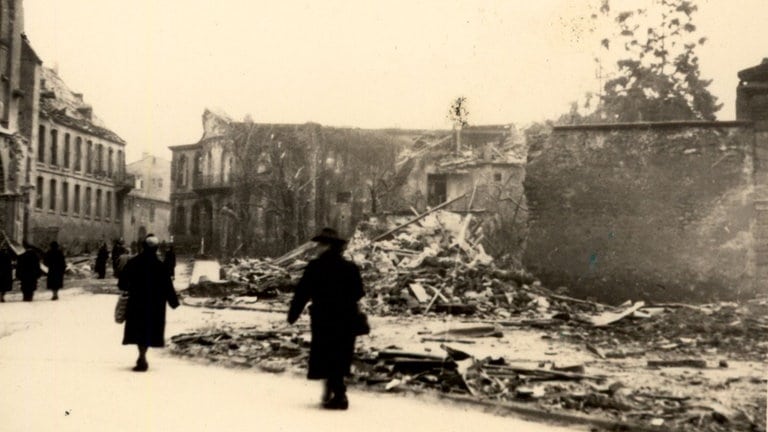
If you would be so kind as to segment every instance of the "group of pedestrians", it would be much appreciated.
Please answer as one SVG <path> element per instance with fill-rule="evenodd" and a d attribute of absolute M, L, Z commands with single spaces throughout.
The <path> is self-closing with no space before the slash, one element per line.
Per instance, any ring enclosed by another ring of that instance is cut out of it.
<path fill-rule="evenodd" d="M 64 255 L 58 243 L 54 241 L 50 243 L 48 251 L 44 253 L 30 244 L 24 243 L 24 252 L 17 257 L 15 276 L 20 283 L 23 301 L 31 302 L 37 289 L 38 278 L 47 275 L 46 287 L 52 291 L 52 300 L 58 300 L 58 291 L 63 287 L 64 275 L 66 268 Z M 0 302 L 5 302 L 5 293 L 12 290 L 13 284 L 13 263 L 14 253 L 6 242 L 0 249 Z M 41 264 L 48 268 L 45 273 L 42 268 Z M 42 262 L 39 255 L 43 256 Z"/>
<path fill-rule="evenodd" d="M 326 228 L 311 240 L 317 243 L 317 257 L 309 262 L 295 290 L 286 320 L 291 325 L 298 320 L 307 304 L 311 302 L 310 315 L 311 343 L 307 379 L 325 380 L 321 406 L 327 409 L 347 409 L 349 404 L 346 393 L 345 378 L 350 372 L 357 332 L 356 320 L 359 316 L 358 301 L 365 295 L 358 266 L 342 257 L 346 241 L 332 229 Z M 121 241 L 116 241 L 111 254 L 113 270 L 118 278 L 118 288 L 128 295 L 122 344 L 137 346 L 138 356 L 133 371 L 144 372 L 148 370 L 147 352 L 149 347 L 163 347 L 165 342 L 166 304 L 175 310 L 180 304 L 173 284 L 176 258 L 172 245 L 166 248 L 162 261 L 159 256 L 160 242 L 155 235 L 149 233 L 142 241 L 139 253 L 132 257 Z M 18 256 L 16 274 L 21 283 L 24 301 L 31 301 L 39 278 L 42 274 L 38 250 L 25 242 L 25 252 Z M 56 300 L 63 283 L 65 264 L 64 256 L 57 242 L 51 242 L 49 250 L 44 254 L 43 263 L 48 269 L 47 287 L 53 292 L 52 300 Z M 0 296 L 11 289 L 13 253 L 9 246 L 0 247 Z M 95 269 L 99 278 L 104 278 L 109 254 L 103 242 L 98 251 Z"/>
<path fill-rule="evenodd" d="M 326 409 L 347 410 L 349 403 L 346 392 L 345 377 L 350 374 L 356 337 L 359 333 L 356 322 L 359 318 L 358 301 L 365 295 L 358 266 L 342 257 L 346 242 L 334 229 L 326 228 L 311 240 L 317 243 L 317 257 L 309 262 L 295 290 L 287 317 L 288 324 L 293 324 L 299 319 L 307 304 L 311 302 L 310 313 L 311 343 L 307 379 L 325 381 L 321 402 L 321 406 Z M 164 347 L 166 304 L 174 309 L 180 305 L 166 262 L 161 261 L 158 256 L 158 239 L 153 235 L 148 235 L 143 241 L 142 252 L 128 261 L 119 278 L 119 288 L 128 294 L 128 299 L 122 344 L 138 346 L 138 357 L 132 371 L 145 372 L 150 368 L 146 355 L 149 347 Z"/>

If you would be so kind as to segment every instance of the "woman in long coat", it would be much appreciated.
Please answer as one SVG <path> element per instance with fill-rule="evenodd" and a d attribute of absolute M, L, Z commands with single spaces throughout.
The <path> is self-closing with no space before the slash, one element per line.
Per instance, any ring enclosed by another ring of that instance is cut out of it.
<path fill-rule="evenodd" d="M 13 279 L 12 256 L 10 249 L 6 244 L 0 250 L 0 302 L 4 302 L 5 293 L 12 290 Z"/>
<path fill-rule="evenodd" d="M 44 257 L 44 264 L 48 267 L 47 282 L 47 288 L 53 292 L 52 296 L 52 300 L 58 300 L 58 292 L 63 286 L 64 275 L 66 268 L 65 258 L 60 248 L 58 243 L 54 241 L 50 243 L 50 247 Z"/>
<path fill-rule="evenodd" d="M 323 407 L 330 409 L 347 409 L 348 405 L 344 377 L 350 374 L 355 342 L 354 322 L 358 309 L 357 302 L 365 295 L 359 270 L 355 264 L 344 259 L 342 255 L 345 242 L 333 229 L 325 228 L 321 234 L 311 239 L 319 244 L 320 253 L 317 258 L 309 262 L 295 291 L 288 314 L 288 322 L 292 324 L 297 321 L 306 304 L 311 300 L 310 313 L 312 335 L 307 379 L 325 379 L 325 389 L 323 397 Z"/>
<path fill-rule="evenodd" d="M 37 253 L 32 246 L 25 242 L 23 246 L 27 249 L 17 259 L 16 277 L 20 281 L 23 297 L 23 301 L 33 301 L 34 292 L 37 288 L 37 281 L 42 273 L 40 266 L 40 261 Z"/>
<path fill-rule="evenodd" d="M 133 371 L 142 372 L 148 369 L 146 354 L 148 347 L 163 347 L 166 310 L 166 302 L 173 310 L 180 305 L 170 277 L 165 266 L 157 257 L 157 252 L 159 241 L 154 235 L 150 234 L 145 238 L 142 252 L 128 261 L 125 267 L 120 273 L 119 288 L 129 293 L 123 341 L 123 345 L 136 344 L 140 353 Z"/>
<path fill-rule="evenodd" d="M 97 274 L 99 279 L 104 279 L 106 272 L 106 266 L 109 256 L 109 251 L 107 246 L 105 242 L 103 242 L 98 250 L 96 259 L 95 264 L 95 270 Z"/>

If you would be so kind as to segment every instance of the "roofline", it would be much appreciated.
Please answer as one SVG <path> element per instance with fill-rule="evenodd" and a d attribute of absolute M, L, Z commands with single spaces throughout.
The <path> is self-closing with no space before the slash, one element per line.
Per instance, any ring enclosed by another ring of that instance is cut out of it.
<path fill-rule="evenodd" d="M 199 141 L 198 143 L 190 144 L 184 144 L 168 146 L 168 147 L 171 151 L 178 150 L 188 150 L 195 149 L 201 147 L 201 143 Z"/>
<path fill-rule="evenodd" d="M 120 145 L 124 147 L 128 144 L 125 140 L 112 130 L 96 125 L 89 121 L 93 128 L 94 127 L 106 131 L 114 135 L 118 140 L 111 139 L 97 133 L 95 133 L 77 125 L 66 124 L 58 121 L 52 116 L 40 110 L 40 115 L 39 117 L 44 119 L 59 126 L 69 128 L 75 130 L 92 137 L 96 137 L 114 144 Z M 71 117 L 66 116 L 74 120 L 78 120 Z"/>
<path fill-rule="evenodd" d="M 663 129 L 686 128 L 694 127 L 699 128 L 729 128 L 750 127 L 754 125 L 754 122 L 741 120 L 725 121 L 713 121 L 692 120 L 688 121 L 643 122 L 619 123 L 601 123 L 577 125 L 559 125 L 553 127 L 553 131 L 586 130 L 615 130 L 620 129 L 624 130 L 635 129 Z"/>

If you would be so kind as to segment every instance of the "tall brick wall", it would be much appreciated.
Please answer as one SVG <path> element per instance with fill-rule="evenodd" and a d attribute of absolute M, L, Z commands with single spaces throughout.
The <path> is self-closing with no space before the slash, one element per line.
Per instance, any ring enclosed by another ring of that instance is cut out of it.
<path fill-rule="evenodd" d="M 543 148 L 531 149 L 525 184 L 529 210 L 529 236 L 523 263 L 549 286 L 568 286 L 573 294 L 614 302 L 637 299 L 694 301 L 745 296 L 755 292 L 754 225 L 755 133 L 747 123 L 700 123 L 625 125 L 556 128 Z"/>

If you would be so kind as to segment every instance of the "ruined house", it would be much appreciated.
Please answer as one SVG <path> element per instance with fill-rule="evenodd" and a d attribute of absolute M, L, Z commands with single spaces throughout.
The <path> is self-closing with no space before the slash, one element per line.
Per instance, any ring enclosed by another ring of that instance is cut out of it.
<path fill-rule="evenodd" d="M 183 250 L 224 255 L 240 253 L 274 255 L 290 249 L 305 241 L 321 226 L 334 226 L 346 235 L 350 235 L 356 223 L 386 202 L 391 191 L 384 179 L 394 170 L 395 159 L 400 147 L 408 144 L 405 140 L 377 131 L 326 127 L 315 124 L 260 124 L 249 121 L 235 122 L 224 114 L 206 110 L 203 115 L 203 136 L 197 143 L 170 147 L 173 154 L 171 188 L 171 232 L 177 245 Z"/>
<path fill-rule="evenodd" d="M 418 138 L 412 148 L 402 154 L 398 163 L 398 175 L 405 178 L 398 190 L 399 202 L 395 205 L 401 210 L 415 209 L 420 212 L 448 201 L 453 201 L 446 209 L 461 213 L 472 213 L 482 219 L 485 232 L 484 244 L 487 250 L 499 258 L 507 254 L 513 261 L 520 259 L 527 234 L 525 198 L 522 181 L 525 177 L 526 145 L 523 135 L 518 132 L 514 125 L 464 127 L 460 132 L 433 132 Z"/>
<path fill-rule="evenodd" d="M 567 286 L 575 295 L 596 297 L 606 301 L 621 302 L 630 299 L 690 301 L 746 297 L 762 291 L 768 275 L 768 137 L 766 133 L 765 84 L 768 80 L 768 69 L 764 64 L 740 74 L 742 81 L 738 89 L 738 119 L 734 121 L 702 121 L 599 124 L 555 127 L 547 142 L 530 149 L 525 188 L 528 200 L 530 233 L 524 258 L 525 265 L 549 286 Z"/>

